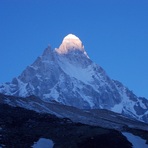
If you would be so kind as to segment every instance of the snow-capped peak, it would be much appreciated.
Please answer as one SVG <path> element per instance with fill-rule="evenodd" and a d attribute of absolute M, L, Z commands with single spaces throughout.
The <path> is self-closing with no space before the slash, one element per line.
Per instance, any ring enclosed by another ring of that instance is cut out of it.
<path fill-rule="evenodd" d="M 88 57 L 87 53 L 85 51 L 82 41 L 76 36 L 72 34 L 68 34 L 66 37 L 65 36 L 62 42 L 62 43 L 58 49 L 55 50 L 60 54 L 66 54 L 72 52 L 79 53 L 79 52 L 84 54 Z"/>
<path fill-rule="evenodd" d="M 8 95 L 23 97 L 34 95 L 40 98 L 40 103 L 35 99 L 30 103 L 32 108 L 36 103 L 38 110 L 41 110 L 41 106 L 48 109 L 47 107 L 42 104 L 42 102 L 46 102 L 55 101 L 65 105 L 72 106 L 83 109 L 106 109 L 114 111 L 143 121 L 148 122 L 148 101 L 143 98 L 139 98 L 135 95 L 123 85 L 120 82 L 110 79 L 102 68 L 89 59 L 86 53 L 83 45 L 80 39 L 73 34 L 69 34 L 63 39 L 62 43 L 58 49 L 52 50 L 50 46 L 47 47 L 42 55 L 38 57 L 34 63 L 26 68 L 19 77 L 13 79 L 12 82 L 0 85 L 0 93 Z M 21 102 L 20 102 L 21 106 L 26 106 Z M 26 100 L 27 104 L 30 101 Z"/>

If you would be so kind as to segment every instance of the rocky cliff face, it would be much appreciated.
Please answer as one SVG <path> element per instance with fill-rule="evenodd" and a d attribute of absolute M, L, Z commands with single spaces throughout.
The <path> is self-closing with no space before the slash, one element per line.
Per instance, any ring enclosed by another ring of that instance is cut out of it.
<path fill-rule="evenodd" d="M 99 65 L 95 64 L 89 57 L 86 52 L 82 43 L 79 38 L 74 35 L 70 34 L 64 38 L 62 43 L 58 49 L 53 50 L 49 47 L 47 47 L 41 56 L 37 58 L 35 62 L 31 65 L 26 68 L 19 77 L 13 79 L 12 82 L 0 85 L 0 93 L 16 96 L 25 97 L 32 95 L 39 97 L 43 102 L 51 102 L 55 101 L 65 105 L 72 106 L 82 109 L 106 109 L 126 115 L 143 121 L 148 122 L 148 100 L 143 98 L 139 98 L 124 86 L 124 85 L 117 81 L 112 80 Z"/>

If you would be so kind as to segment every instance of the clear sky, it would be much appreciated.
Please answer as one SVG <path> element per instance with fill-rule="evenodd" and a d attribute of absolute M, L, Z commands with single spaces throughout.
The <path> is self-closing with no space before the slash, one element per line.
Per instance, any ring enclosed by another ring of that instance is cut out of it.
<path fill-rule="evenodd" d="M 73 33 L 81 39 L 90 58 L 96 63 L 103 67 L 108 75 L 112 78 L 120 81 L 137 95 L 140 96 L 144 96 L 148 98 L 148 0 L 0 0 L 0 83 L 11 81 L 13 77 L 18 76 L 28 65 L 32 64 L 35 59 L 42 54 L 43 50 L 50 44 L 53 48 L 58 47 L 62 41 L 63 37 L 70 33 Z"/>

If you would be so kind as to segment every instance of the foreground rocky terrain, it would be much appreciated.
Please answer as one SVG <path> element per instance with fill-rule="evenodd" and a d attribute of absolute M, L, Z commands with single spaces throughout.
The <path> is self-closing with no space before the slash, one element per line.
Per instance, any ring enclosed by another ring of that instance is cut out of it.
<path fill-rule="evenodd" d="M 31 111 L 17 107 L 11 107 L 7 105 L 1 104 L 0 105 L 0 147 L 14 147 L 27 148 L 32 146 L 38 139 L 42 137 L 50 139 L 54 142 L 54 147 L 66 148 L 67 147 L 98 147 L 98 145 L 103 148 L 108 147 L 112 145 L 113 148 L 118 147 L 129 148 L 131 147 L 131 143 L 129 143 L 123 135 L 118 131 L 101 128 L 100 127 L 90 126 L 78 123 L 74 123 L 70 120 L 66 118 L 62 119 L 61 119 L 49 114 L 40 114 L 33 111 Z"/>
<path fill-rule="evenodd" d="M 80 123 L 73 123 L 70 119 L 66 118 L 59 118 L 53 115 L 49 114 L 39 113 L 29 110 L 24 109 L 19 107 L 14 107 L 4 104 L 0 104 L 0 147 L 4 147 L 8 148 L 12 147 L 23 148 L 28 148 L 30 147 L 41 138 L 45 138 L 50 139 L 54 142 L 54 147 L 57 148 L 85 148 L 97 148 L 99 144 L 99 148 L 131 148 L 132 144 L 120 133 L 122 132 L 112 129 L 104 128 L 97 126 L 92 126 Z M 148 131 L 140 130 L 132 128 L 125 127 L 122 131 L 132 132 L 137 135 L 142 137 L 144 139 L 148 139 Z"/>

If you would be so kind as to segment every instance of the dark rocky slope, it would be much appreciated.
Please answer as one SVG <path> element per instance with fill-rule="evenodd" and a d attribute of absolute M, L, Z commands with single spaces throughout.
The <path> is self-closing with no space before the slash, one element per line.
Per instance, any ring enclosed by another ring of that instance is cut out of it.
<path fill-rule="evenodd" d="M 4 104 L 0 104 L 0 140 L 0 147 L 13 148 L 28 148 L 32 146 L 34 142 L 38 141 L 38 139 L 42 137 L 44 138 L 51 139 L 54 143 L 54 147 L 57 148 L 80 148 L 78 147 L 85 148 L 89 147 L 96 148 L 109 148 L 109 147 L 114 148 L 131 148 L 131 143 L 127 141 L 127 140 L 119 131 L 108 129 L 92 126 L 90 126 L 78 123 L 74 123 L 70 120 L 66 118 L 57 118 L 56 116 L 48 114 L 40 114 L 33 111 L 31 111 L 17 107 L 12 107 Z"/>

